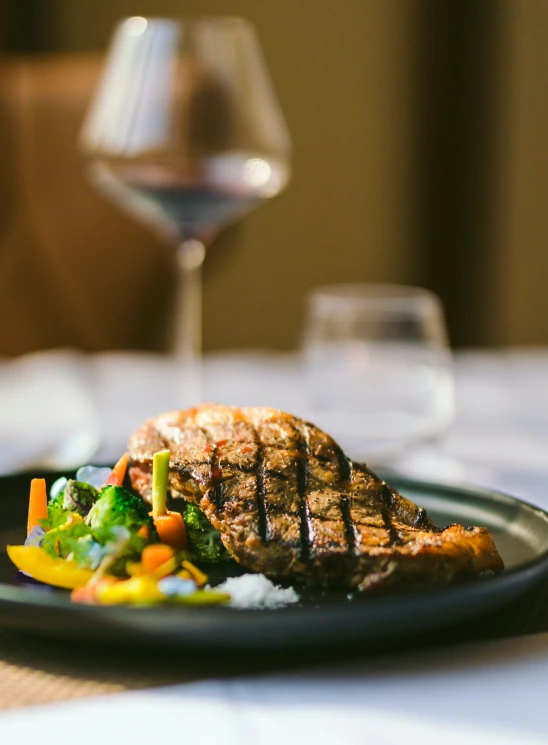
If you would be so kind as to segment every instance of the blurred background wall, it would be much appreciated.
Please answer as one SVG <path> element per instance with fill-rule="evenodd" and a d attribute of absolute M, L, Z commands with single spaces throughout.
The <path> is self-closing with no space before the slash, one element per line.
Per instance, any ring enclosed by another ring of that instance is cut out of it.
<path fill-rule="evenodd" d="M 454 345 L 548 344 L 548 252 L 543 248 L 548 232 L 548 213 L 543 200 L 548 173 L 544 129 L 548 111 L 543 74 L 548 64 L 548 6 L 540 2 L 456 0 L 352 0 L 279 0 L 275 3 L 240 0 L 186 0 L 3 0 L 0 11 L 0 43 L 7 57 L 0 80 L 0 197 L 0 316 L 9 319 L 0 336 L 0 353 L 18 353 L 33 347 L 74 344 L 90 349 L 135 346 L 162 347 L 170 302 L 170 254 L 155 238 L 99 199 L 85 182 L 75 146 L 79 125 L 97 76 L 99 54 L 106 49 L 113 24 L 124 15 L 234 14 L 248 17 L 256 26 L 294 143 L 294 175 L 288 191 L 224 233 L 213 245 L 206 263 L 204 342 L 209 349 L 254 346 L 287 349 L 298 344 L 305 292 L 319 283 L 347 281 L 413 283 L 430 287 L 443 296 Z"/>

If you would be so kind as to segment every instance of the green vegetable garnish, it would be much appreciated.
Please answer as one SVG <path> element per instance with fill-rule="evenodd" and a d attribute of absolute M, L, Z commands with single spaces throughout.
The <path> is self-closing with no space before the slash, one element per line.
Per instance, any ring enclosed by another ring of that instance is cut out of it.
<path fill-rule="evenodd" d="M 147 525 L 151 536 L 155 534 L 154 524 L 148 513 L 148 507 L 142 499 L 121 487 L 117 486 L 107 486 L 100 491 L 99 496 L 85 520 L 95 534 L 98 531 L 116 526 L 124 526 L 132 532 L 138 531 L 143 525 Z"/>
<path fill-rule="evenodd" d="M 67 509 L 64 508 L 64 491 L 61 491 L 56 497 L 48 502 L 48 515 L 51 528 L 54 529 L 66 523 L 68 517 L 70 513 Z"/>
<path fill-rule="evenodd" d="M 154 516 L 165 515 L 167 512 L 167 498 L 170 450 L 165 450 L 154 453 L 153 458 L 153 471 L 152 498 L 153 512 Z"/>
<path fill-rule="evenodd" d="M 129 562 L 139 562 L 142 552 L 147 544 L 146 540 L 135 533 L 131 533 L 123 543 L 123 547 L 119 549 L 108 567 L 108 574 L 114 576 L 122 578 L 127 577 L 126 564 Z M 106 528 L 97 532 L 93 532 L 93 539 L 102 545 L 110 546 L 117 540 L 111 529 Z"/>
<path fill-rule="evenodd" d="M 49 531 L 44 535 L 41 546 L 48 554 L 55 558 L 65 558 L 71 554 L 75 554 L 75 560 L 80 564 L 89 550 L 91 539 L 91 529 L 81 520 L 72 523 L 69 518 L 68 522 Z"/>
<path fill-rule="evenodd" d="M 199 563 L 216 563 L 230 559 L 230 556 L 221 541 L 219 532 L 211 524 L 205 515 L 199 508 L 191 504 L 187 504 L 183 513 L 183 517 L 187 532 L 188 549 L 192 559 Z"/>
<path fill-rule="evenodd" d="M 63 502 L 63 508 L 71 512 L 79 514 L 84 517 L 87 516 L 91 508 L 95 503 L 99 496 L 99 491 L 91 485 L 87 483 L 71 479 L 67 483 L 63 491 L 64 495 Z"/>

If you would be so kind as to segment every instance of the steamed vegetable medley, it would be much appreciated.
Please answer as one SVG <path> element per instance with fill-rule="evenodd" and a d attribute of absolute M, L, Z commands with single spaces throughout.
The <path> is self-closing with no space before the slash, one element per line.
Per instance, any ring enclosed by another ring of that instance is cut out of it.
<path fill-rule="evenodd" d="M 194 563 L 214 563 L 230 558 L 220 540 L 219 534 L 195 505 L 186 505 L 183 514 L 166 509 L 170 451 L 155 453 L 153 461 L 152 512 L 141 498 L 123 487 L 128 461 L 126 453 L 112 470 L 87 466 L 81 468 L 74 479 L 60 479 L 51 487 L 48 499 L 45 479 L 33 479 L 31 483 L 28 522 L 28 538 L 23 546 L 8 546 L 8 554 L 20 571 L 38 581 L 71 590 L 72 601 L 93 604 L 141 604 L 178 603 L 199 605 L 228 602 L 230 595 L 206 589 L 207 577 Z"/>

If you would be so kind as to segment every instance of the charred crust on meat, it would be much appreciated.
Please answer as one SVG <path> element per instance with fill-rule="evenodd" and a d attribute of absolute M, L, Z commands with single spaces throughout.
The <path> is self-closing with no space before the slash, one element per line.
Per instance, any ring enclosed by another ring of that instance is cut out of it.
<path fill-rule="evenodd" d="M 239 472 L 249 474 L 254 473 L 256 468 L 255 464 L 246 464 L 230 462 L 225 458 L 221 458 L 219 461 L 219 465 L 221 468 L 225 467 Z"/>
<path fill-rule="evenodd" d="M 428 527 L 429 523 L 429 520 L 426 509 L 422 507 L 418 507 L 415 517 L 413 521 L 413 526 L 417 528 Z"/>
<path fill-rule="evenodd" d="M 305 422 L 305 426 L 298 430 L 297 459 L 297 479 L 299 506 L 300 528 L 300 560 L 306 563 L 311 560 L 313 552 L 313 532 L 311 528 L 309 507 L 307 498 L 308 480 L 308 457 L 309 453 L 308 436 L 308 426 Z"/>
<path fill-rule="evenodd" d="M 357 531 L 351 515 L 351 509 L 353 494 L 351 490 L 352 476 L 352 462 L 344 453 L 340 447 L 336 445 L 336 450 L 338 461 L 339 475 L 341 486 L 345 493 L 341 500 L 341 516 L 343 521 L 346 539 L 349 553 L 354 553 L 356 548 Z"/>
<path fill-rule="evenodd" d="M 288 475 L 281 471 L 270 469 L 264 468 L 264 474 L 269 477 L 278 479 L 284 481 L 288 481 Z"/>
<path fill-rule="evenodd" d="M 266 504 L 265 489 L 265 478 L 264 457 L 263 446 L 259 438 L 256 433 L 257 447 L 257 454 L 255 466 L 256 474 L 256 500 L 259 523 L 259 534 L 263 543 L 268 543 L 269 539 L 269 522 Z"/>

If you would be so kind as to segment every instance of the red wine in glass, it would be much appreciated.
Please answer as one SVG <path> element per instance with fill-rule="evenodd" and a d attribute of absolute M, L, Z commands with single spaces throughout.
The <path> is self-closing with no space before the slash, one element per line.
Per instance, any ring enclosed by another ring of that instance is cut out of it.
<path fill-rule="evenodd" d="M 159 167 L 134 164 L 130 165 L 119 165 L 97 162 L 93 169 L 93 180 L 98 189 L 119 203 L 121 207 L 148 223 L 155 223 L 162 233 L 169 232 L 175 234 L 178 241 L 196 240 L 208 245 L 220 230 L 258 206 L 262 201 L 275 195 L 285 186 L 287 175 L 284 165 L 258 157 L 241 154 L 236 156 L 222 157 L 210 160 L 200 173 L 182 173 Z"/>

